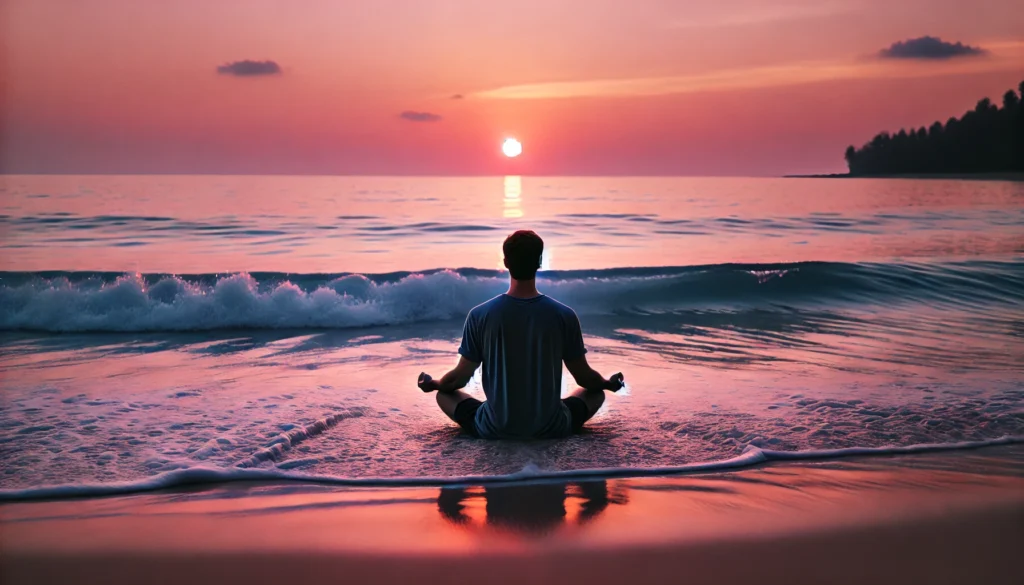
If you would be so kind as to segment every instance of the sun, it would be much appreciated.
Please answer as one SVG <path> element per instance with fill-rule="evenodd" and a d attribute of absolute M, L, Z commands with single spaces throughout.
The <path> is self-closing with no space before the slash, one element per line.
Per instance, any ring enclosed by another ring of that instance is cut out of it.
<path fill-rule="evenodd" d="M 519 156 L 522 152 L 522 144 L 517 139 L 509 137 L 502 143 L 502 151 L 505 156 L 509 158 L 514 158 Z"/>

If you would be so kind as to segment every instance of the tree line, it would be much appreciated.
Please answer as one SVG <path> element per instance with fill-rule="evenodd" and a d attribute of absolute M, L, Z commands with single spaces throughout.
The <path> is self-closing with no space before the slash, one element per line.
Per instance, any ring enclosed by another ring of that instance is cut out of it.
<path fill-rule="evenodd" d="M 1020 95 L 1011 89 L 1003 95 L 1001 108 L 986 98 L 979 101 L 974 109 L 959 118 L 952 117 L 944 125 L 937 121 L 927 128 L 901 130 L 895 135 L 883 131 L 861 148 L 848 147 L 845 156 L 851 175 L 927 174 L 950 173 L 982 173 L 1024 171 L 1024 107 L 1021 102 L 1024 95 L 1024 82 L 1020 82 Z"/>

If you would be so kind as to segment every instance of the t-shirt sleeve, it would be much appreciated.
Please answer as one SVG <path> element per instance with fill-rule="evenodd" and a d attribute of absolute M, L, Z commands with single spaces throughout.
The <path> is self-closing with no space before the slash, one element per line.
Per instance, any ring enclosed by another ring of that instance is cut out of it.
<path fill-rule="evenodd" d="M 583 339 L 580 322 L 575 312 L 570 312 L 566 320 L 566 327 L 563 356 L 563 361 L 572 361 L 584 356 L 587 351 L 584 344 Z"/>
<path fill-rule="evenodd" d="M 480 344 L 479 325 L 471 312 L 465 322 L 462 340 L 458 353 L 462 356 L 471 361 L 478 364 L 482 362 L 482 351 Z"/>

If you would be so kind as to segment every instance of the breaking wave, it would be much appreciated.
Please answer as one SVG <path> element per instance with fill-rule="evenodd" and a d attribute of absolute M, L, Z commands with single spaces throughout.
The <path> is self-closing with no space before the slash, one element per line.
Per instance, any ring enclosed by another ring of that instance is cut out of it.
<path fill-rule="evenodd" d="M 74 272 L 0 273 L 0 330 L 27 330 L 57 332 L 96 331 L 186 331 L 236 329 L 350 328 L 462 319 L 469 309 L 506 289 L 506 276 L 496 271 L 461 269 L 375 275 L 258 273 L 181 275 Z M 727 264 L 685 267 L 634 268 L 544 272 L 540 278 L 542 291 L 574 307 L 579 314 L 651 313 L 687 309 L 711 309 L 749 306 L 862 305 L 922 303 L 941 307 L 1014 306 L 1024 297 L 1024 262 L 972 262 L 937 264 L 830 263 L 825 262 L 760 265 Z"/>

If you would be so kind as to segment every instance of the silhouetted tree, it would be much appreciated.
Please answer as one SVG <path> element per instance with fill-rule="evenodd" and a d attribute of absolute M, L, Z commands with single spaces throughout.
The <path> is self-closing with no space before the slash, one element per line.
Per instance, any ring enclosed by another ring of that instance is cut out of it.
<path fill-rule="evenodd" d="M 851 175 L 864 175 L 1002 172 L 1024 170 L 1024 82 L 1020 82 L 1020 95 L 1012 89 L 1003 94 L 1001 109 L 988 98 L 980 99 L 974 109 L 965 113 L 961 118 L 950 118 L 945 125 L 937 121 L 928 128 L 901 130 L 893 136 L 883 131 L 859 149 L 851 145 L 844 152 Z"/>

